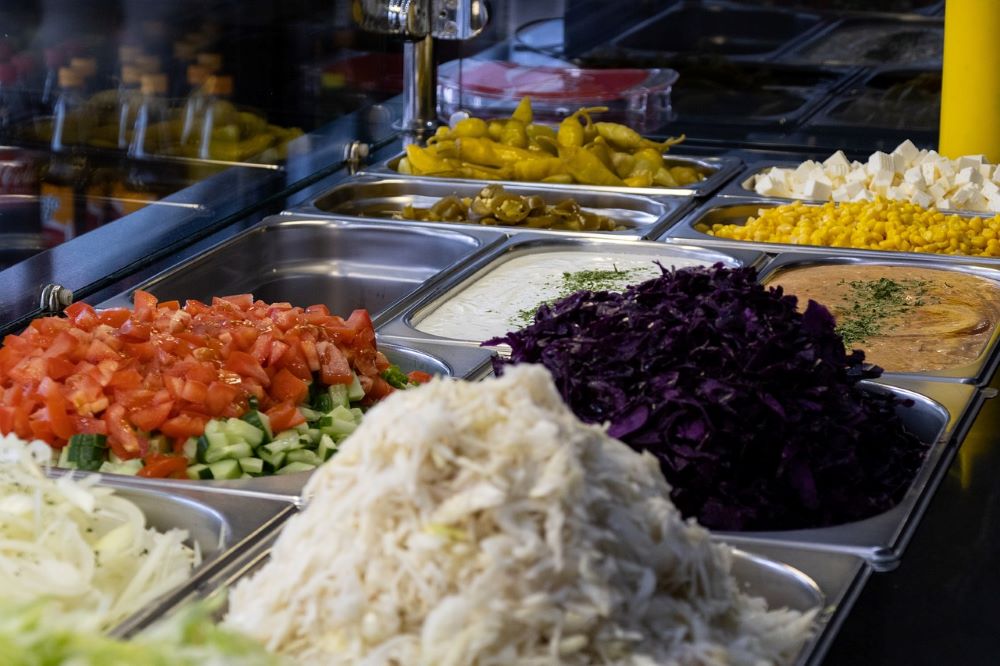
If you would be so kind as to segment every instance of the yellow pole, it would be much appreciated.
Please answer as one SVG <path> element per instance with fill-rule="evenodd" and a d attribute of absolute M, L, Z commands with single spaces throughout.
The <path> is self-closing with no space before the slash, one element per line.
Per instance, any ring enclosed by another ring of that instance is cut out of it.
<path fill-rule="evenodd" d="M 939 149 L 940 153 L 953 159 L 967 154 L 983 154 L 993 163 L 1000 162 L 1000 3 L 996 0 L 947 0 L 945 11 L 945 30 Z"/>

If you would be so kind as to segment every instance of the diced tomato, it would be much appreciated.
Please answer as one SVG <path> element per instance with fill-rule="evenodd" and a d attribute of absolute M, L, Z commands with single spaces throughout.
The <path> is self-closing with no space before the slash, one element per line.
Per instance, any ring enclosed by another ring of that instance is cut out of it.
<path fill-rule="evenodd" d="M 154 478 L 184 478 L 188 464 L 188 461 L 183 456 L 169 455 L 151 455 L 146 458 L 144 467 L 139 470 L 138 475 L 143 477 Z"/>
<path fill-rule="evenodd" d="M 152 330 L 152 326 L 147 323 L 142 323 L 130 318 L 119 327 L 119 331 L 124 341 L 131 342 L 143 342 L 149 340 Z"/>
<path fill-rule="evenodd" d="M 147 432 L 152 432 L 160 429 L 160 428 L 167 419 L 174 405 L 174 402 L 166 402 L 161 404 L 148 406 L 148 407 L 136 409 L 129 414 L 129 420 L 137 427 Z"/>
<path fill-rule="evenodd" d="M 276 433 L 288 429 L 305 422 L 305 419 L 294 403 L 290 402 L 283 402 L 278 404 L 266 411 L 272 431 Z"/>
<path fill-rule="evenodd" d="M 273 377 L 269 392 L 274 400 L 280 402 L 288 401 L 296 405 L 303 403 L 306 399 L 309 391 L 307 383 L 294 375 L 286 368 L 283 368 Z"/>
<path fill-rule="evenodd" d="M 321 363 L 321 378 L 324 383 L 329 385 L 336 384 L 348 384 L 352 382 L 353 377 L 348 360 L 337 346 L 331 342 L 325 342 L 318 345 Z"/>
<path fill-rule="evenodd" d="M 242 310 L 248 310 L 253 304 L 253 298 L 252 294 L 241 294 L 237 295 L 233 295 L 221 297 L 213 300 L 214 301 L 223 301 L 231 304 Z"/>
<path fill-rule="evenodd" d="M 138 321 L 145 322 L 152 321 L 156 314 L 156 308 L 158 301 L 156 297 L 149 293 L 141 290 L 137 290 L 134 295 L 134 309 L 133 318 Z"/>
<path fill-rule="evenodd" d="M 138 458 L 141 452 L 140 441 L 136 433 L 126 420 L 124 406 L 120 404 L 113 404 L 105 411 L 104 418 L 108 435 L 108 442 L 113 452 L 122 459 Z"/>
<path fill-rule="evenodd" d="M 410 371 L 407 376 L 409 380 L 413 383 L 418 384 L 422 384 L 430 381 L 433 377 L 432 375 L 426 372 L 418 370 Z"/>
<path fill-rule="evenodd" d="M 100 323 L 100 321 L 94 308 L 86 303 L 76 302 L 67 307 L 63 312 L 73 323 L 77 327 L 84 330 L 89 330 Z"/>
<path fill-rule="evenodd" d="M 184 437 L 199 436 L 204 433 L 204 428 L 208 418 L 207 416 L 187 412 L 177 415 L 163 423 L 160 429 L 164 434 L 170 437 Z"/>
<path fill-rule="evenodd" d="M 370 383 L 370 385 L 365 387 L 366 392 L 363 404 L 370 405 L 382 399 L 396 390 L 380 376 L 361 378 L 363 386 Z"/>
<path fill-rule="evenodd" d="M 218 381 L 214 381 L 208 386 L 205 404 L 209 414 L 216 416 L 220 416 L 226 413 L 228 407 L 234 404 L 239 397 L 240 391 L 237 387 Z"/>
<path fill-rule="evenodd" d="M 160 303 L 151 293 L 136 291 L 134 311 L 119 308 L 98 312 L 85 303 L 67 307 L 66 316 L 35 319 L 20 335 L 6 336 L 0 349 L 0 432 L 14 432 L 23 437 L 39 437 L 58 449 L 75 433 L 106 433 L 111 449 L 123 459 L 145 456 L 149 447 L 147 433 L 159 433 L 171 438 L 177 451 L 190 436 L 201 435 L 209 418 L 239 417 L 245 412 L 251 395 L 271 417 L 274 429 L 286 429 L 305 421 L 297 406 L 307 399 L 310 383 L 319 377 L 325 384 L 348 383 L 356 372 L 361 379 L 370 403 L 392 390 L 377 374 L 389 364 L 377 351 L 371 320 L 366 311 L 355 311 L 346 322 L 322 304 L 303 309 L 287 303 L 255 302 L 250 294 L 214 298 L 211 305 L 198 301 Z"/>
<path fill-rule="evenodd" d="M 100 323 L 115 328 L 120 328 L 124 323 L 130 319 L 132 313 L 128 309 L 122 308 L 112 308 L 99 311 L 97 313 Z"/>
<path fill-rule="evenodd" d="M 259 362 L 252 356 L 245 352 L 233 351 L 225 363 L 225 368 L 244 376 L 250 377 L 260 382 L 263 386 L 267 386 L 270 382 L 270 378 Z"/>

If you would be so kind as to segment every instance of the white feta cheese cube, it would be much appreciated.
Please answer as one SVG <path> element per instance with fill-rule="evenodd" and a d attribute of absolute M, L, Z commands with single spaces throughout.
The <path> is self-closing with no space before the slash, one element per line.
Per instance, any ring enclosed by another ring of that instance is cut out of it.
<path fill-rule="evenodd" d="M 936 199 L 933 206 L 939 210 L 944 210 L 953 208 L 952 204 L 950 199 L 946 197 L 942 197 Z"/>
<path fill-rule="evenodd" d="M 841 181 L 845 179 L 850 170 L 850 166 L 846 164 L 825 165 L 825 176 L 832 182 Z"/>
<path fill-rule="evenodd" d="M 877 151 L 869 157 L 867 165 L 867 170 L 869 174 L 874 176 L 877 173 L 883 171 L 892 171 L 894 167 L 893 160 L 891 156 L 881 151 Z"/>
<path fill-rule="evenodd" d="M 994 169 L 990 178 L 992 180 L 995 182 L 1000 183 L 1000 165 L 997 165 Z"/>
<path fill-rule="evenodd" d="M 955 160 L 955 167 L 956 171 L 960 171 L 966 168 L 979 166 L 985 162 L 985 157 L 982 155 L 968 155 L 966 156 L 962 156 Z"/>
<path fill-rule="evenodd" d="M 1000 187 L 992 181 L 988 180 L 982 184 L 981 188 L 981 192 L 984 196 L 988 198 L 996 194 L 1000 194 Z"/>
<path fill-rule="evenodd" d="M 826 201 L 829 200 L 832 193 L 832 188 L 831 184 L 828 180 L 815 178 L 810 178 L 804 187 L 803 194 L 806 198 Z"/>
<path fill-rule="evenodd" d="M 834 188 L 831 194 L 831 201 L 838 202 L 847 201 L 850 199 L 850 195 L 848 193 L 848 185 L 841 185 L 841 186 Z"/>
<path fill-rule="evenodd" d="M 828 169 L 831 167 L 844 167 L 846 170 L 850 168 L 851 164 L 842 150 L 838 150 L 823 161 L 823 166 Z"/>
<path fill-rule="evenodd" d="M 867 171 L 863 168 L 859 168 L 857 169 L 852 169 L 848 174 L 845 179 L 847 183 L 866 183 L 870 177 Z"/>
<path fill-rule="evenodd" d="M 757 177 L 753 187 L 754 191 L 759 194 L 765 196 L 772 196 L 775 188 L 775 184 L 770 175 L 765 174 Z"/>
<path fill-rule="evenodd" d="M 929 208 L 935 199 L 926 192 L 921 190 L 916 190 L 910 197 L 910 201 L 924 208 Z"/>
<path fill-rule="evenodd" d="M 925 182 L 920 166 L 912 166 L 904 172 L 903 177 L 904 182 L 917 186 L 923 186 Z"/>
<path fill-rule="evenodd" d="M 926 190 L 929 195 L 935 199 L 943 198 L 948 192 L 949 188 L 942 185 L 940 181 L 936 181 L 929 186 Z"/>
<path fill-rule="evenodd" d="M 921 171 L 925 183 L 931 184 L 938 180 L 939 176 L 938 166 L 936 162 L 930 161 L 925 161 L 920 166 Z"/>
<path fill-rule="evenodd" d="M 938 163 L 938 169 L 940 177 L 949 179 L 949 181 L 952 181 L 957 172 L 954 163 L 949 160 L 945 160 Z"/>
<path fill-rule="evenodd" d="M 977 193 L 977 188 L 971 184 L 965 184 L 955 190 L 950 196 L 951 203 L 957 208 L 961 208 L 970 200 L 973 195 Z"/>
<path fill-rule="evenodd" d="M 857 202 L 860 201 L 873 201 L 875 197 L 874 193 L 868 190 L 860 190 L 855 196 L 851 198 L 851 201 Z"/>
<path fill-rule="evenodd" d="M 971 210 L 979 212 L 988 212 L 989 210 L 988 199 L 979 192 L 975 192 L 966 203 L 965 206 L 966 210 Z"/>
<path fill-rule="evenodd" d="M 968 184 L 979 185 L 982 181 L 978 168 L 973 166 L 968 166 L 958 171 L 953 181 L 955 185 L 960 186 Z"/>
<path fill-rule="evenodd" d="M 994 166 L 990 164 L 983 164 L 978 167 L 978 170 L 981 176 L 984 181 L 990 180 L 993 172 Z"/>
<path fill-rule="evenodd" d="M 990 212 L 1000 213 L 1000 193 L 987 197 L 987 207 Z"/>
<path fill-rule="evenodd" d="M 895 173 L 891 170 L 882 170 L 872 174 L 871 185 L 872 190 L 877 187 L 883 189 L 892 185 L 895 179 Z"/>
<path fill-rule="evenodd" d="M 892 160 L 892 170 L 897 173 L 903 173 L 907 167 L 907 161 L 901 154 L 893 152 L 890 156 Z"/>
<path fill-rule="evenodd" d="M 893 153 L 901 156 L 906 163 L 910 163 L 919 156 L 920 152 L 914 144 L 908 139 L 899 144 L 894 150 Z"/>

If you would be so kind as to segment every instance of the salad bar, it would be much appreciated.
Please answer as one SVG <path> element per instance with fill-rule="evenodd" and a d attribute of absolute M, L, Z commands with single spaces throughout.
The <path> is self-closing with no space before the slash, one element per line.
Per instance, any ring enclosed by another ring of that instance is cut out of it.
<path fill-rule="evenodd" d="M 944 23 L 936 2 L 872 13 L 805 2 L 672 1 L 597 44 L 532 55 L 594 70 L 646 67 L 675 87 L 661 117 L 644 107 L 634 128 L 614 98 L 560 107 L 550 91 L 462 106 L 461 75 L 439 123 L 420 140 L 390 143 L 347 173 L 322 178 L 255 221 L 110 284 L 95 297 L 65 303 L 4 338 L 0 347 L 0 542 L 0 662 L 20 664 L 41 651 L 111 663 L 332 664 L 614 663 L 838 664 L 867 658 L 864 625 L 885 614 L 865 594 L 882 594 L 911 563 L 927 568 L 927 525 L 951 521 L 956 483 L 965 489 L 983 472 L 1000 347 L 1000 168 L 982 155 L 940 156 L 927 138 L 937 125 Z M 756 139 L 782 135 L 794 148 Z"/>

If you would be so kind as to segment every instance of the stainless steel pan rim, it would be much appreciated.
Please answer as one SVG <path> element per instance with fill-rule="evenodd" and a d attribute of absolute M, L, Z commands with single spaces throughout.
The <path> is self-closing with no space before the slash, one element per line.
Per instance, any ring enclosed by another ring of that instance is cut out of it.
<path fill-rule="evenodd" d="M 418 329 L 420 319 L 439 305 L 450 295 L 473 283 L 500 263 L 522 255 L 553 250 L 571 250 L 611 252 L 615 253 L 647 255 L 652 259 L 659 253 L 656 248 L 664 245 L 655 243 L 638 243 L 621 239 L 573 237 L 532 234 L 519 234 L 509 238 L 450 274 L 448 278 L 415 294 L 407 308 L 379 329 L 381 333 L 400 339 L 419 341 L 430 341 L 445 345 L 479 346 L 481 341 L 441 337 Z M 672 257 L 703 259 L 707 264 L 721 262 L 732 266 L 758 264 L 765 256 L 756 252 L 728 252 L 713 248 L 679 245 L 670 245 L 671 250 L 662 253 L 666 263 Z"/>
<path fill-rule="evenodd" d="M 866 560 L 877 570 L 891 569 L 897 565 L 929 501 L 945 473 L 957 448 L 950 440 L 949 435 L 960 415 L 954 415 L 932 398 L 906 389 L 888 385 L 864 382 L 868 390 L 884 393 L 888 392 L 904 399 L 913 401 L 913 406 L 900 408 L 905 423 L 912 429 L 921 429 L 928 433 L 933 429 L 934 435 L 925 434 L 920 438 L 928 447 L 922 464 L 904 496 L 897 505 L 887 511 L 860 521 L 825 527 L 774 531 L 717 532 L 722 539 L 740 543 L 771 542 L 809 549 L 840 552 L 855 555 Z M 920 428 L 913 428 L 915 418 L 924 422 Z"/>
<path fill-rule="evenodd" d="M 781 272 L 812 266 L 839 264 L 910 267 L 958 272 L 972 275 L 995 282 L 996 289 L 1000 289 L 1000 266 L 992 267 L 938 263 L 929 261 L 916 261 L 909 258 L 874 259 L 848 252 L 822 254 L 814 253 L 789 252 L 778 255 L 762 268 L 758 276 L 759 282 L 764 283 Z M 977 358 L 968 364 L 937 370 L 886 372 L 885 377 L 891 377 L 961 382 L 981 385 L 989 381 L 1000 362 L 1000 323 L 999 321 Z"/>
<path fill-rule="evenodd" d="M 579 191 L 605 192 L 623 194 L 643 195 L 653 197 L 690 196 L 704 197 L 723 185 L 741 166 L 742 162 L 738 158 L 725 156 L 717 157 L 697 157 L 665 152 L 664 161 L 669 166 L 690 166 L 709 173 L 705 180 L 690 185 L 673 188 L 647 187 L 640 188 L 571 184 L 532 183 L 504 180 L 490 181 L 506 186 L 522 186 L 528 184 L 542 190 L 551 190 L 568 192 Z M 397 167 L 399 160 L 406 154 L 402 153 L 362 170 L 360 175 L 389 175 L 400 178 L 414 178 L 425 179 L 429 177 L 398 173 Z M 471 182 L 467 179 L 447 178 L 435 178 L 432 180 L 459 184 Z"/>
<path fill-rule="evenodd" d="M 1000 266 L 1000 257 L 996 258 L 967 255 L 953 255 L 843 247 L 804 245 L 758 241 L 731 240 L 710 235 L 695 227 L 715 213 L 742 207 L 753 210 L 748 215 L 754 215 L 760 209 L 775 207 L 788 202 L 779 199 L 753 196 L 742 197 L 729 196 L 713 198 L 667 230 L 657 241 L 687 243 L 696 242 L 707 247 L 755 250 L 773 255 L 783 252 L 812 253 L 826 254 L 844 252 L 874 259 L 905 259 L 923 262 L 939 262 L 943 264 L 994 266 Z M 963 217 L 982 217 L 990 214 L 958 211 L 951 213 Z M 806 202 L 810 207 L 823 204 Z"/>
<path fill-rule="evenodd" d="M 305 204 L 292 209 L 288 214 L 345 220 L 360 223 L 402 223 L 451 230 L 469 228 L 491 230 L 508 234 L 523 233 L 550 233 L 558 235 L 595 235 L 599 237 L 626 237 L 645 238 L 659 235 L 668 226 L 682 217 L 691 205 L 691 197 L 660 197 L 656 199 L 632 193 L 611 192 L 537 187 L 535 183 L 520 183 L 504 186 L 507 191 L 523 196 L 540 195 L 550 204 L 566 198 L 573 198 L 587 211 L 606 215 L 627 228 L 616 231 L 576 231 L 556 229 L 539 229 L 514 225 L 478 225 L 474 223 L 401 220 L 386 215 L 390 209 L 400 209 L 407 204 L 426 206 L 445 196 L 473 197 L 492 181 L 439 179 L 420 176 L 406 177 L 387 177 L 368 174 L 340 183 Z M 372 214 L 364 215 L 367 210 L 373 210 Z"/>

